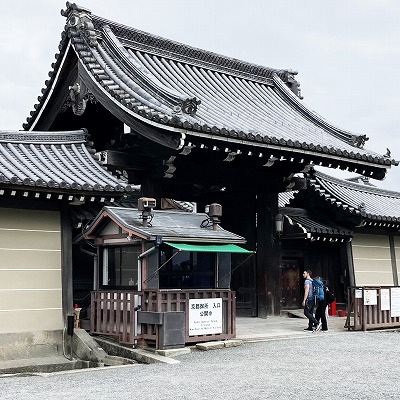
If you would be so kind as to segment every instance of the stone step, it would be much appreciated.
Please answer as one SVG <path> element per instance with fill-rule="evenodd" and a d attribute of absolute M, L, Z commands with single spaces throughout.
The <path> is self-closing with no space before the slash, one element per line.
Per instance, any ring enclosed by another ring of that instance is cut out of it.
<path fill-rule="evenodd" d="M 0 362 L 0 374 L 24 374 L 29 375 L 34 374 L 56 372 L 85 368 L 89 368 L 89 363 L 78 360 L 70 360 L 62 356 L 53 356 L 49 357 L 40 357 L 25 359 L 8 360 Z"/>
<path fill-rule="evenodd" d="M 137 364 L 137 361 L 135 360 L 124 357 L 108 355 L 104 358 L 103 362 L 105 366 L 116 366 L 132 364 Z"/>

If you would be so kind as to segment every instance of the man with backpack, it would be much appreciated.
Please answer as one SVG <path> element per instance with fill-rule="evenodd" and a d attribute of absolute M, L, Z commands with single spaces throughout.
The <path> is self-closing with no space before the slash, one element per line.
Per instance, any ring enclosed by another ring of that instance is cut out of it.
<path fill-rule="evenodd" d="M 308 327 L 303 330 L 308 331 L 314 332 L 319 325 L 313 314 L 315 304 L 315 300 L 313 286 L 313 281 L 311 277 L 312 273 L 310 270 L 305 270 L 303 273 L 303 278 L 305 279 L 304 286 L 304 295 L 302 305 L 304 308 L 304 315 L 308 318 L 309 322 Z"/>

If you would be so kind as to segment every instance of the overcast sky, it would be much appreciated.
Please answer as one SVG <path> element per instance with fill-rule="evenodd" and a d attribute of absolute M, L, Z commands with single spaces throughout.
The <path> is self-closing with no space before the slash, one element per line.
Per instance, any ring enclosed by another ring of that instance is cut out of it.
<path fill-rule="evenodd" d="M 365 134 L 370 138 L 364 147 L 384 155 L 389 147 L 393 158 L 400 161 L 400 1 L 396 0 L 246 0 L 154 0 L 145 2 L 132 0 L 79 0 L 78 4 L 90 9 L 95 14 L 132 27 L 190 45 L 246 61 L 274 68 L 289 68 L 297 71 L 305 104 L 336 126 L 358 134 Z M 55 58 L 66 19 L 60 15 L 60 10 L 65 8 L 67 2 L 59 0 L 15 0 L 2 7 L 0 15 L 0 86 L 0 130 L 20 130 L 40 94 Z M 385 181 L 371 181 L 379 187 L 400 192 L 400 166 L 391 168 Z M 349 176 L 328 169 L 329 174 L 343 178 Z"/>

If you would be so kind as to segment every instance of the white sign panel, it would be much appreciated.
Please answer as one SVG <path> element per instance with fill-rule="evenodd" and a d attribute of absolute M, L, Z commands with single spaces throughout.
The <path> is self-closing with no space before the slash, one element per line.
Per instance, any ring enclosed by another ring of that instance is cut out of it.
<path fill-rule="evenodd" d="M 377 290 L 375 289 L 365 289 L 364 292 L 364 305 L 377 305 Z"/>
<path fill-rule="evenodd" d="M 391 317 L 400 317 L 400 288 L 398 287 L 394 287 L 390 289 L 391 311 Z"/>
<path fill-rule="evenodd" d="M 213 298 L 209 299 L 189 299 L 189 336 L 208 334 L 213 334 L 222 333 L 222 298 Z"/>
<path fill-rule="evenodd" d="M 355 292 L 355 298 L 362 298 L 362 289 L 356 289 Z"/>
<path fill-rule="evenodd" d="M 388 289 L 381 289 L 380 294 L 380 308 L 382 311 L 389 310 L 390 310 L 390 290 Z"/>

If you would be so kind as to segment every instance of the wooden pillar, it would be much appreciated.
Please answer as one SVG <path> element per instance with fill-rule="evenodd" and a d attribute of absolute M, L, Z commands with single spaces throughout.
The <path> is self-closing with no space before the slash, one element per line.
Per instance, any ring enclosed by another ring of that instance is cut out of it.
<path fill-rule="evenodd" d="M 398 274 L 397 270 L 396 251 L 395 243 L 393 234 L 389 234 L 389 239 L 390 249 L 391 259 L 393 278 L 393 285 L 398 287 L 399 283 Z"/>
<path fill-rule="evenodd" d="M 257 271 L 257 291 L 258 317 L 265 317 L 273 315 L 279 315 L 281 306 L 281 273 L 280 258 L 281 260 L 279 239 L 275 233 L 275 217 L 278 212 L 278 193 L 271 192 L 267 193 L 260 193 L 257 197 Z"/>
<path fill-rule="evenodd" d="M 156 208 L 159 209 L 161 208 L 161 182 L 152 179 L 147 175 L 141 179 L 141 195 L 144 197 L 148 197 L 155 198 L 156 200 Z"/>
<path fill-rule="evenodd" d="M 345 242 L 346 247 L 347 259 L 348 265 L 349 281 L 349 285 L 352 287 L 354 287 L 356 283 L 355 282 L 355 273 L 353 261 L 352 245 L 350 241 L 346 241 L 348 242 Z"/>
<path fill-rule="evenodd" d="M 64 320 L 66 323 L 66 315 L 73 315 L 73 290 L 72 255 L 72 227 L 70 214 L 67 206 L 62 206 L 61 211 L 61 264 L 62 286 L 62 305 Z"/>

